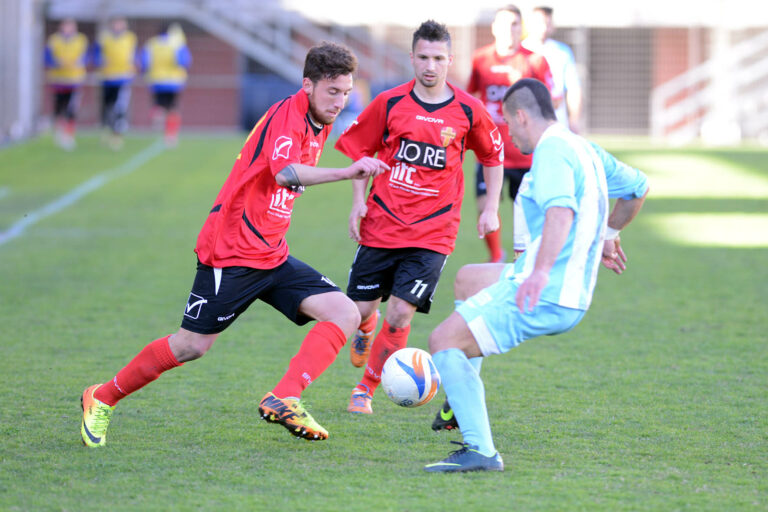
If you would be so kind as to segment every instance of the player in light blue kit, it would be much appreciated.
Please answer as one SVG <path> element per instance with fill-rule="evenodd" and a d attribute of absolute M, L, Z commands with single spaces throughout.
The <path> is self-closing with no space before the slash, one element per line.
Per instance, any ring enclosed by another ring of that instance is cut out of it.
<path fill-rule="evenodd" d="M 601 148 L 576 135 L 557 122 L 549 92 L 544 84 L 534 79 L 522 79 L 510 87 L 504 97 L 503 111 L 513 143 L 525 154 L 533 153 L 532 167 L 521 184 L 519 196 L 530 237 L 528 248 L 513 264 L 485 264 L 467 265 L 458 272 L 455 285 L 457 309 L 431 333 L 429 346 L 463 437 L 460 448 L 441 461 L 424 467 L 427 472 L 445 472 L 486 470 L 503 471 L 503 462 L 494 445 L 485 402 L 483 381 L 467 358 L 504 353 L 528 339 L 565 332 L 573 328 L 583 317 L 591 302 L 600 263 L 620 275 L 625 269 L 626 257 L 620 246 L 619 233 L 638 213 L 648 192 L 647 177 L 640 171 L 621 163 Z M 618 198 L 610 211 L 609 198 Z"/>
<path fill-rule="evenodd" d="M 522 44 L 524 48 L 544 56 L 551 70 L 553 79 L 552 96 L 559 99 L 555 107 L 555 113 L 559 121 L 570 128 L 575 133 L 580 133 L 582 105 L 582 90 L 579 76 L 573 52 L 568 45 L 551 37 L 556 31 L 553 19 L 553 8 L 545 6 L 540 6 L 533 9 L 530 15 L 526 17 L 526 25 L 529 33 Z"/>

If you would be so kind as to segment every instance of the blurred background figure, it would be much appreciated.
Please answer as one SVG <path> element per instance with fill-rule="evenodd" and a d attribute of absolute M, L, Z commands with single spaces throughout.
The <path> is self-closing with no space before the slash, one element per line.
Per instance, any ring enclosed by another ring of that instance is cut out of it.
<path fill-rule="evenodd" d="M 579 133 L 581 126 L 582 98 L 582 90 L 573 52 L 567 44 L 551 38 L 555 31 L 555 27 L 553 19 L 553 8 L 545 6 L 535 7 L 526 20 L 527 37 L 522 43 L 524 47 L 534 52 L 544 55 L 552 73 L 554 84 L 552 91 L 553 98 L 564 97 L 563 101 L 555 103 L 557 117 L 559 122 L 570 128 L 574 133 Z"/>
<path fill-rule="evenodd" d="M 93 61 L 101 79 L 102 98 L 101 123 L 106 132 L 106 141 L 112 149 L 118 149 L 122 147 L 123 142 L 122 138 L 128 127 L 128 111 L 131 93 L 131 83 L 135 75 L 135 64 L 137 56 L 137 39 L 135 34 L 129 30 L 125 18 L 119 17 L 111 19 L 107 28 L 100 33 L 93 47 Z"/>
<path fill-rule="evenodd" d="M 69 18 L 61 21 L 57 31 L 48 38 L 44 54 L 45 64 L 48 81 L 52 88 L 54 96 L 54 139 L 59 146 L 68 151 L 74 149 L 75 145 L 76 117 L 80 101 L 81 87 L 86 77 L 86 60 L 88 45 L 87 37 L 78 31 L 77 22 L 73 19 Z"/>
<path fill-rule="evenodd" d="M 506 122 L 503 117 L 501 107 L 504 94 L 511 85 L 521 78 L 534 78 L 544 83 L 552 93 L 554 85 L 552 73 L 544 56 L 522 47 L 522 14 L 517 6 L 511 4 L 500 8 L 496 13 L 490 29 L 495 41 L 476 50 L 473 55 L 471 73 L 467 91 L 481 99 L 497 126 L 504 145 L 504 180 L 509 183 L 509 198 L 514 201 L 524 174 L 531 168 L 531 156 L 522 154 L 510 138 Z M 507 256 L 502 243 L 501 223 L 499 229 L 483 237 L 488 250 L 488 261 L 493 263 L 504 262 Z M 476 200 L 478 216 L 485 209 L 487 189 L 481 167 L 478 163 L 476 167 Z M 553 103 L 562 99 L 553 93 Z"/>
<path fill-rule="evenodd" d="M 140 62 L 145 81 L 151 89 L 153 96 L 152 118 L 154 123 L 159 124 L 164 123 L 164 138 L 167 146 L 172 147 L 176 145 L 181 122 L 181 118 L 178 108 L 178 98 L 186 83 L 188 70 L 191 64 L 191 55 L 186 44 L 186 38 L 179 24 L 173 23 L 164 28 L 160 34 L 149 39 L 145 44 L 141 53 Z"/>

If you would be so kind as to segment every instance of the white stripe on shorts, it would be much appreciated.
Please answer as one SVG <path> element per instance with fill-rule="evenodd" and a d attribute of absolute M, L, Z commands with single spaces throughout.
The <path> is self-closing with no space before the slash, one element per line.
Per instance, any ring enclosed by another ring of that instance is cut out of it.
<path fill-rule="evenodd" d="M 472 320 L 467 324 L 477 343 L 483 356 L 501 353 L 499 348 L 484 320 L 480 315 Z"/>
<path fill-rule="evenodd" d="M 219 288 L 220 288 L 222 273 L 222 269 L 220 268 L 215 268 L 214 266 L 213 270 L 215 281 L 215 295 L 218 295 Z"/>

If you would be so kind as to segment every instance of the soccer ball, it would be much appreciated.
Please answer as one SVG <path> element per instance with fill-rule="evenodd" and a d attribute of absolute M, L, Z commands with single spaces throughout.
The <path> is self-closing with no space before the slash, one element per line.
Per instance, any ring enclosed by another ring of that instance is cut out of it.
<path fill-rule="evenodd" d="M 388 397 L 397 405 L 405 407 L 416 407 L 428 403 L 436 394 L 440 386 L 440 377 L 430 355 L 425 350 L 410 347 L 397 350 L 387 359 L 383 367 L 381 379 L 381 384 Z"/>

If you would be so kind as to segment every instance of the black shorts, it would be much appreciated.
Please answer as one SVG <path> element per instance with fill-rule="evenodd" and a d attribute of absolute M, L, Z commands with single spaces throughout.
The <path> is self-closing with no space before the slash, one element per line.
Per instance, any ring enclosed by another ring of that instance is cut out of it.
<path fill-rule="evenodd" d="M 195 280 L 184 311 L 181 327 L 190 331 L 201 334 L 212 334 L 222 332 L 258 298 L 269 304 L 297 325 L 303 325 L 313 319 L 299 313 L 299 306 L 304 299 L 313 295 L 341 290 L 330 280 L 305 263 L 289 255 L 286 262 L 275 268 L 265 270 L 246 267 L 228 267 L 217 269 L 198 262 Z"/>
<path fill-rule="evenodd" d="M 416 306 L 419 312 L 428 313 L 442 271 L 448 256 L 427 249 L 415 248 L 381 249 L 360 245 L 357 251 L 350 270 L 347 294 L 353 301 L 371 301 L 381 298 L 385 302 L 391 294 Z"/>
<path fill-rule="evenodd" d="M 66 89 L 56 90 L 54 93 L 54 113 L 55 117 L 63 117 L 69 120 L 75 120 L 79 106 L 81 93 L 79 88 L 73 88 L 71 89 Z"/>
<path fill-rule="evenodd" d="M 102 108 L 101 117 L 102 125 L 109 127 L 116 133 L 121 133 L 125 132 L 128 126 L 127 119 L 128 108 L 130 100 L 131 90 L 131 83 L 125 83 L 123 84 L 102 84 Z"/>
<path fill-rule="evenodd" d="M 513 202 L 516 196 L 524 174 L 528 172 L 529 169 L 504 168 L 504 180 L 509 182 L 509 196 Z M 476 196 L 481 196 L 487 193 L 486 185 L 484 179 L 483 168 L 482 164 L 477 164 L 476 169 Z"/>
<path fill-rule="evenodd" d="M 172 110 L 176 108 L 179 93 L 176 91 L 157 91 L 153 93 L 153 97 L 154 105 L 162 108 L 166 110 Z"/>

